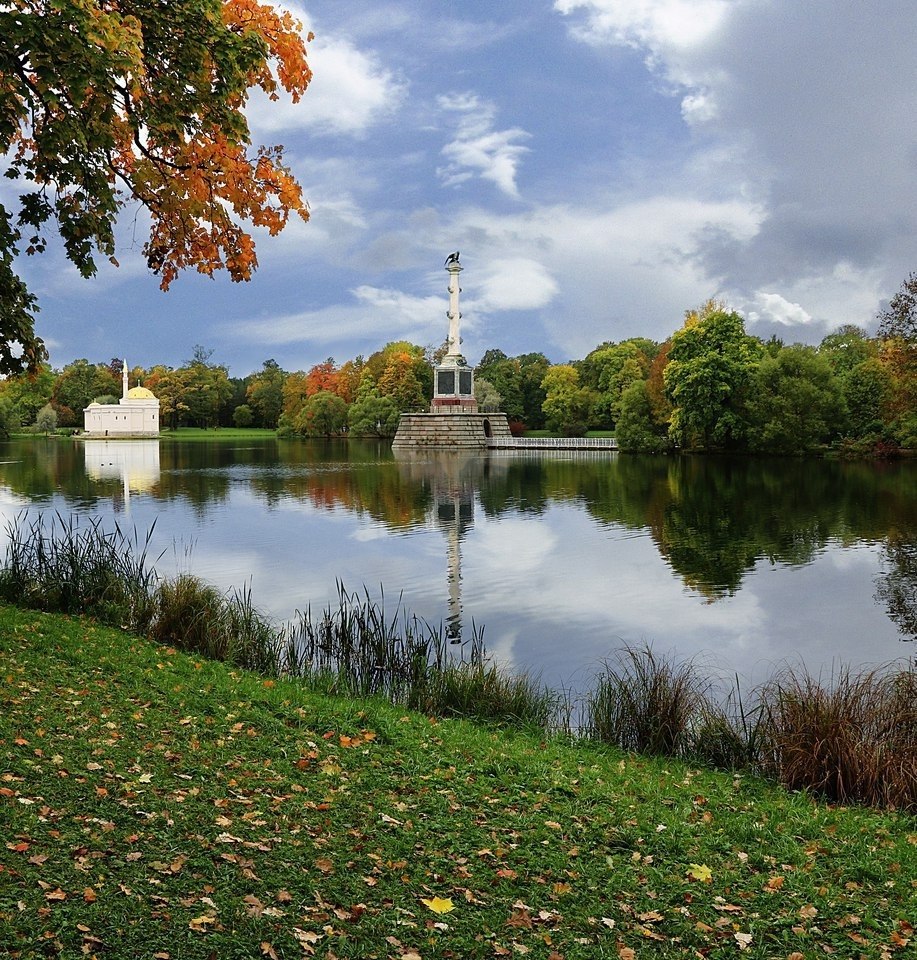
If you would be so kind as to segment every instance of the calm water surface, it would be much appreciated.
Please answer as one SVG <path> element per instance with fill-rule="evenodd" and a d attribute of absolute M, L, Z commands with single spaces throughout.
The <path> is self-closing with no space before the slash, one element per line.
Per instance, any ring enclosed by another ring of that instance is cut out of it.
<path fill-rule="evenodd" d="M 815 461 L 644 457 L 609 454 L 501 454 L 395 459 L 387 445 L 273 441 L 201 442 L 38 441 L 0 443 L 0 518 L 9 521 L 24 511 L 95 516 L 145 534 L 155 520 L 154 551 L 164 572 L 190 571 L 226 589 L 249 584 L 259 608 L 281 620 L 336 602 L 339 580 L 351 591 L 366 589 L 393 611 L 400 595 L 404 607 L 462 639 L 482 625 L 489 653 L 515 667 L 533 669 L 555 686 L 586 688 L 598 665 L 624 644 L 652 643 L 655 651 L 700 657 L 710 671 L 757 682 L 786 660 L 829 671 L 839 663 L 876 663 L 911 655 L 917 628 L 917 463 L 862 464 Z"/>

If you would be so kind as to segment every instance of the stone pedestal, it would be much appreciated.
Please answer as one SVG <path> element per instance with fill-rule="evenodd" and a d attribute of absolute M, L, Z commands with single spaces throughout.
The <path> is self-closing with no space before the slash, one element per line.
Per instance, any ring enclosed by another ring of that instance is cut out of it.
<path fill-rule="evenodd" d="M 434 369 L 434 394 L 431 404 L 431 413 L 448 412 L 477 412 L 478 407 L 473 388 L 474 384 L 473 369 L 463 364 L 445 362 Z"/>
<path fill-rule="evenodd" d="M 454 407 L 443 406 L 430 413 L 402 414 L 393 444 L 393 450 L 415 450 L 430 449 L 453 450 L 486 450 L 493 440 L 510 438 L 511 434 L 506 414 L 501 412 L 491 413 L 456 411 Z"/>

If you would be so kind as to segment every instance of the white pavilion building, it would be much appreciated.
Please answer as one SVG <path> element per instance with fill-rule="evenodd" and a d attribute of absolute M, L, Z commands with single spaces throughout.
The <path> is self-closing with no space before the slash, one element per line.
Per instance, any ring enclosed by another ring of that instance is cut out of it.
<path fill-rule="evenodd" d="M 101 404 L 94 402 L 84 409 L 84 434 L 94 437 L 141 437 L 158 436 L 160 431 L 160 402 L 150 390 L 140 386 L 128 388 L 128 362 L 124 359 L 122 377 L 122 397 L 117 404 Z"/>

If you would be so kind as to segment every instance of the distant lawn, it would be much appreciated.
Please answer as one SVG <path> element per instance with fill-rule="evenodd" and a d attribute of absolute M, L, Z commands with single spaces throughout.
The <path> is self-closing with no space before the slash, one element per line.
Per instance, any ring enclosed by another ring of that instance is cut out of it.
<path fill-rule="evenodd" d="M 277 438 L 276 430 L 267 428 L 248 428 L 226 427 L 207 428 L 181 427 L 176 430 L 162 430 L 158 438 L 168 440 L 195 440 L 216 441 L 236 439 L 256 439 Z"/>

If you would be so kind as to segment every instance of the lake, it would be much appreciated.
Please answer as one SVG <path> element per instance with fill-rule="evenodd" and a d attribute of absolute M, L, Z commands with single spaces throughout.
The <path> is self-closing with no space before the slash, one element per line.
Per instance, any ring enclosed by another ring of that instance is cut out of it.
<path fill-rule="evenodd" d="M 481 626 L 489 653 L 514 668 L 533 670 L 558 689 L 585 690 L 602 662 L 623 645 L 651 644 L 656 652 L 699 658 L 710 673 L 755 684 L 787 660 L 826 673 L 841 663 L 879 663 L 917 653 L 909 642 L 917 635 L 917 463 L 634 456 L 614 453 L 436 454 L 396 460 L 386 443 L 238 440 L 231 442 L 36 440 L 0 443 L 0 514 L 5 526 L 22 512 L 92 516 L 144 535 L 155 521 L 152 550 L 163 573 L 191 572 L 225 589 L 250 585 L 256 606 L 281 621 L 298 611 L 336 605 L 339 584 L 383 601 L 391 614 L 399 604 L 465 642 Z"/>

